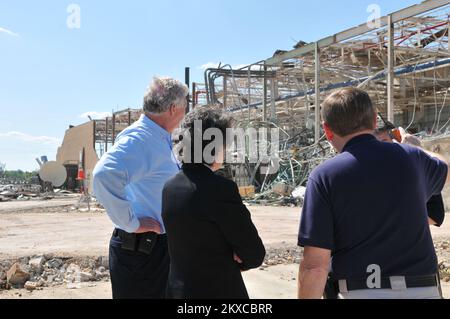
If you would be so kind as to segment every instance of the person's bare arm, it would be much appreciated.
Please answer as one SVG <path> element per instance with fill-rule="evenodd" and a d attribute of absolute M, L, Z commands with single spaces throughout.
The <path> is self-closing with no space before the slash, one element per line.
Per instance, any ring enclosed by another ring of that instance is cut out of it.
<path fill-rule="evenodd" d="M 322 299 L 328 275 L 331 257 L 331 251 L 324 249 L 312 247 L 305 247 L 303 255 L 303 259 L 300 265 L 298 279 L 298 299 Z"/>
<path fill-rule="evenodd" d="M 136 231 L 137 234 L 142 233 L 153 232 L 159 234 L 161 234 L 162 231 L 160 223 L 154 219 L 149 217 L 145 217 L 140 219 L 139 218 L 140 226 Z"/>

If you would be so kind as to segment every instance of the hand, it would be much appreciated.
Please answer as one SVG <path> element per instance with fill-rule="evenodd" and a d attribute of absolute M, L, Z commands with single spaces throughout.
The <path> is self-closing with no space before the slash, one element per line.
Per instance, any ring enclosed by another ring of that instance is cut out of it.
<path fill-rule="evenodd" d="M 242 268 L 243 266 L 243 262 L 240 258 L 240 257 L 235 254 L 233 256 L 235 262 L 237 262 L 241 267 L 241 272 L 245 272 L 249 270 L 247 270 Z"/>
<path fill-rule="evenodd" d="M 243 264 L 243 262 L 240 258 L 240 257 L 235 254 L 234 254 L 233 258 L 235 259 L 233 260 L 240 264 Z"/>
<path fill-rule="evenodd" d="M 136 232 L 136 233 L 140 234 L 141 233 L 153 232 L 159 234 L 161 234 L 162 230 L 161 224 L 157 221 L 153 219 L 148 217 L 143 217 L 145 218 L 139 219 L 140 225 L 140 226 Z"/>
<path fill-rule="evenodd" d="M 401 143 L 403 144 L 407 144 L 412 146 L 421 147 L 422 145 L 420 139 L 413 135 L 409 134 L 401 127 L 399 129 L 402 139 Z"/>

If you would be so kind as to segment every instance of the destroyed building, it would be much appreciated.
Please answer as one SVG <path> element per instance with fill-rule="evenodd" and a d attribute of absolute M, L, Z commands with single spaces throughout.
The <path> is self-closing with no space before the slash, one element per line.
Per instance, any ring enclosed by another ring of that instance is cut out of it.
<path fill-rule="evenodd" d="M 274 174 L 269 174 L 265 168 L 271 163 L 228 163 L 224 173 L 236 181 L 246 195 L 264 203 L 297 204 L 311 170 L 329 157 L 333 156 L 333 152 L 323 136 L 320 123 L 320 104 L 333 89 L 355 86 L 368 91 L 379 111 L 386 119 L 415 133 L 423 139 L 425 147 L 448 156 L 450 124 L 450 46 L 449 38 L 450 24 L 450 0 L 429 0 L 390 14 L 370 23 L 366 23 L 337 33 L 311 43 L 300 41 L 291 51 L 277 50 L 273 56 L 239 69 L 233 69 L 229 64 L 205 70 L 204 83 L 192 83 L 192 108 L 205 104 L 218 104 L 233 115 L 241 128 L 277 128 L 281 131 L 278 155 L 281 168 Z M 139 118 L 140 110 L 127 109 L 116 113 L 106 119 L 92 121 L 68 130 L 58 154 L 58 161 L 68 169 L 72 178 L 76 176 L 75 167 L 82 163 L 88 180 L 99 157 L 110 148 L 119 132 Z M 84 157 L 79 155 L 84 149 Z"/>
<path fill-rule="evenodd" d="M 112 113 L 112 116 L 97 120 L 92 120 L 78 126 L 70 126 L 66 132 L 61 146 L 58 149 L 56 158 L 57 162 L 66 168 L 68 175 L 66 183 L 66 188 L 74 190 L 80 187 L 79 176 L 79 170 L 83 169 L 83 174 L 89 189 L 90 189 L 92 173 L 100 157 L 112 147 L 116 137 L 120 132 L 138 119 L 141 114 L 141 110 L 128 109 Z"/>
<path fill-rule="evenodd" d="M 376 21 L 369 22 L 329 36 L 312 43 L 302 42 L 291 51 L 277 50 L 273 56 L 239 69 L 232 69 L 230 65 L 206 69 L 204 83 L 194 84 L 193 95 L 197 101 L 199 94 L 207 103 L 220 104 L 237 118 L 239 127 L 278 127 L 281 133 L 280 153 L 281 167 L 278 173 L 271 176 L 261 176 L 260 165 L 246 163 L 228 166 L 239 186 L 254 185 L 259 193 L 259 198 L 270 201 L 273 193 L 284 194 L 283 186 L 291 190 L 305 185 L 309 172 L 318 164 L 333 155 L 322 134 L 320 118 L 320 104 L 332 90 L 353 86 L 367 90 L 379 111 L 386 119 L 424 138 L 425 146 L 443 151 L 448 143 L 450 116 L 450 54 L 449 29 L 450 0 L 429 0 L 385 16 Z M 275 201 L 279 201 L 279 196 L 275 196 Z"/>

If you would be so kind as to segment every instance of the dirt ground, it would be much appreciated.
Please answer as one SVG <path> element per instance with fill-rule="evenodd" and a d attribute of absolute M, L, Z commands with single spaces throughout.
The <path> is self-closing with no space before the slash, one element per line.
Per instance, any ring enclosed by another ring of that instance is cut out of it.
<path fill-rule="evenodd" d="M 38 254 L 54 253 L 63 256 L 67 255 L 74 256 L 94 256 L 107 255 L 108 249 L 108 243 L 113 227 L 106 214 L 99 212 L 80 212 L 76 210 L 71 210 L 66 200 L 59 204 L 64 206 L 59 210 L 56 203 L 49 208 L 54 208 L 56 212 L 48 212 L 49 207 L 37 207 L 28 202 L 16 202 L 14 207 L 11 202 L 0 203 L 0 259 L 20 257 Z M 282 245 L 295 246 L 299 220 L 299 208 L 251 207 L 253 218 L 257 225 L 265 244 L 271 246 L 277 246 Z M 1 208 L 3 204 L 10 204 L 8 208 Z"/>
<path fill-rule="evenodd" d="M 77 198 L 64 198 L 45 201 L 10 202 L 0 203 L 0 260 L 18 258 L 26 256 L 49 254 L 72 257 L 95 256 L 107 256 L 108 243 L 112 230 L 112 225 L 105 213 L 99 210 L 92 212 L 74 209 Z M 274 262 L 272 267 L 270 261 L 279 258 L 278 250 L 288 248 L 295 248 L 299 222 L 300 208 L 274 207 L 263 207 L 251 206 L 252 217 L 271 256 L 267 268 L 253 270 L 244 274 L 244 278 L 251 298 L 277 298 L 290 299 L 296 297 L 296 282 L 298 266 L 295 262 L 290 263 Z M 76 299 L 83 298 L 96 299 L 111 298 L 110 282 L 94 282 L 92 283 L 83 283 L 80 289 L 69 289 L 64 285 L 31 292 L 23 290 L 0 291 L 0 298 L 59 298 Z M 450 217 L 442 228 L 433 228 L 433 237 L 437 240 L 448 240 L 450 236 Z M 450 299 L 450 284 L 444 284 L 444 295 Z"/>

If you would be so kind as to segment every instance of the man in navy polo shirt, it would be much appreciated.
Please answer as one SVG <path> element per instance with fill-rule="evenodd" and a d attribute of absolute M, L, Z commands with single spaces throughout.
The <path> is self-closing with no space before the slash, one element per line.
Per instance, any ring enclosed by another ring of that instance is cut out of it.
<path fill-rule="evenodd" d="M 437 261 L 426 213 L 426 203 L 432 196 L 441 192 L 446 182 L 448 167 L 446 161 L 431 156 L 418 148 L 400 144 L 391 144 L 378 141 L 372 134 L 376 126 L 376 110 L 366 92 L 351 87 L 331 94 L 324 102 L 322 108 L 323 126 L 328 140 L 340 154 L 316 168 L 309 177 L 301 219 L 298 244 L 305 247 L 299 273 L 299 298 L 322 298 L 331 263 L 331 276 L 335 283 L 341 298 L 441 298 L 437 273 Z"/>
<path fill-rule="evenodd" d="M 377 128 L 374 134 L 377 138 L 379 140 L 383 142 L 394 143 L 394 141 L 422 148 L 422 144 L 420 139 L 413 135 L 408 134 L 403 128 L 396 128 L 393 124 L 388 121 L 384 120 L 380 114 L 378 120 Z M 429 224 L 432 226 L 441 227 L 445 219 L 445 209 L 442 194 L 432 196 L 430 200 L 427 203 L 427 211 L 429 219 Z M 392 133 L 398 130 L 398 138 Z"/>

